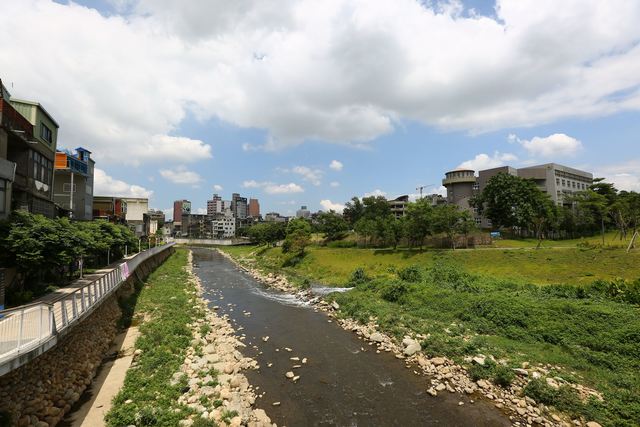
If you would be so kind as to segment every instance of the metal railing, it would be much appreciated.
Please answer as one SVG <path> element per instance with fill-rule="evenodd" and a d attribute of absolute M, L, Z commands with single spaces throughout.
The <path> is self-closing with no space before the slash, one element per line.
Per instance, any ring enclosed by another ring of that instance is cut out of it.
<path fill-rule="evenodd" d="M 0 365 L 27 353 L 64 333 L 68 328 L 81 320 L 89 314 L 116 290 L 135 270 L 140 264 L 159 253 L 173 246 L 174 242 L 165 245 L 152 248 L 142 252 L 128 259 L 95 280 L 50 302 L 44 302 L 34 303 L 6 310 L 0 312 Z"/>

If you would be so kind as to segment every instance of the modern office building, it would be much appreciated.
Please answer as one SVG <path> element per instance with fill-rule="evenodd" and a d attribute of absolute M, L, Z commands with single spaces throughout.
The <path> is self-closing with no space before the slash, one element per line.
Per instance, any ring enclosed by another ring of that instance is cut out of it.
<path fill-rule="evenodd" d="M 248 207 L 247 198 L 241 196 L 237 193 L 233 193 L 231 203 L 231 210 L 233 214 L 236 219 L 241 220 L 247 218 L 248 214 Z"/>
<path fill-rule="evenodd" d="M 90 157 L 91 152 L 81 147 L 76 149 L 76 154 L 72 154 L 67 151 L 57 151 L 55 154 L 54 173 L 54 201 L 61 208 L 73 219 L 91 220 L 93 216 L 94 161 Z"/>
<path fill-rule="evenodd" d="M 248 212 L 248 216 L 254 218 L 259 218 L 260 216 L 260 207 L 258 199 L 251 198 L 249 199 Z"/>
<path fill-rule="evenodd" d="M 12 209 L 20 209 L 54 218 L 57 212 L 53 201 L 54 157 L 56 150 L 58 125 L 41 104 L 31 101 L 18 100 L 11 96 L 0 80 L 0 217 L 5 217 Z"/>
<path fill-rule="evenodd" d="M 508 174 L 526 179 L 531 179 L 537 184 L 541 191 L 548 194 L 554 203 L 561 206 L 569 203 L 568 198 L 574 194 L 587 189 L 594 182 L 592 173 L 553 163 L 544 164 L 517 169 L 510 166 L 505 166 L 479 171 L 477 178 L 473 170 L 455 170 L 446 173 L 443 183 L 447 190 L 447 202 L 458 205 L 463 209 L 469 210 L 474 216 L 476 223 L 482 228 L 490 228 L 493 224 L 486 218 L 478 215 L 477 210 L 469 205 L 470 198 L 484 189 L 491 178 L 500 173 Z"/>

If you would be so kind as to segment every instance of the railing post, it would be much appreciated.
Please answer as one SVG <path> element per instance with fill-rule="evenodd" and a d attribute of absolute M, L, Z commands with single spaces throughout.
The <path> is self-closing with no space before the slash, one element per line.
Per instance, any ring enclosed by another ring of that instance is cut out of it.
<path fill-rule="evenodd" d="M 81 293 L 81 303 L 82 313 L 84 313 L 86 309 L 86 304 L 84 292 L 84 288 L 82 288 L 80 289 Z"/>
<path fill-rule="evenodd" d="M 63 328 L 67 326 L 68 324 L 68 320 L 66 304 L 66 298 L 65 298 L 61 300 L 62 314 L 62 325 L 61 325 Z"/>
<path fill-rule="evenodd" d="M 42 337 L 43 321 L 44 317 L 43 312 L 43 308 L 41 305 L 39 312 L 39 324 L 38 340 L 39 342 Z"/>
<path fill-rule="evenodd" d="M 77 292 L 73 292 L 75 293 L 72 293 L 73 298 L 72 313 L 74 321 L 76 319 L 78 315 L 77 304 Z"/>
<path fill-rule="evenodd" d="M 22 309 L 20 313 L 20 318 L 19 331 L 17 349 L 19 350 L 22 344 L 23 327 L 24 317 L 24 309 Z"/>
<path fill-rule="evenodd" d="M 53 306 L 50 306 L 49 312 L 50 320 L 50 326 L 51 334 L 52 336 L 57 334 L 57 330 L 54 313 L 53 312 Z"/>

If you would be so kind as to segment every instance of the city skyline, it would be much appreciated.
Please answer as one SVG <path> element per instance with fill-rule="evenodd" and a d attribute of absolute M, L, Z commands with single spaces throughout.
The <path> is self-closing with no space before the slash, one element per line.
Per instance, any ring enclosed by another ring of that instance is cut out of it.
<path fill-rule="evenodd" d="M 258 3 L 249 2 L 218 16 L 215 1 L 194 7 L 203 16 L 217 16 L 213 21 L 200 21 L 191 8 L 175 9 L 145 1 L 82 0 L 74 3 L 31 0 L 8 4 L 1 18 L 2 80 L 14 97 L 39 100 L 60 124 L 58 146 L 64 148 L 88 147 L 96 161 L 95 195 L 149 196 L 150 206 L 170 212 L 174 200 L 190 199 L 196 213 L 214 193 L 260 199 L 262 213 L 273 211 L 292 216 L 304 204 L 312 210 L 338 208 L 353 196 L 416 194 L 418 186 L 427 186 L 426 193 L 444 193 L 440 183 L 445 172 L 460 166 L 479 170 L 508 164 L 517 168 L 552 162 L 594 172 L 594 177 L 605 177 L 621 189 L 640 191 L 640 91 L 640 31 L 636 25 L 640 7 L 636 2 L 612 2 L 603 12 L 594 1 L 580 3 L 481 1 L 419 3 L 414 1 L 332 2 L 319 10 L 308 3 L 282 2 L 278 17 Z M 20 31 L 20 22 L 33 22 L 31 32 Z M 32 55 L 19 55 L 26 48 L 38 50 Z M 559 30 L 550 36 L 549 25 Z"/>

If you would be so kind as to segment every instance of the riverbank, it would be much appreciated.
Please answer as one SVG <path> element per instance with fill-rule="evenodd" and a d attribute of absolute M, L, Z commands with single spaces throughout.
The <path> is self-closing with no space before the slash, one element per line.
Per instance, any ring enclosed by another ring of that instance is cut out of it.
<path fill-rule="evenodd" d="M 340 309 L 333 313 L 344 327 L 357 333 L 378 347 L 377 351 L 392 351 L 407 362 L 417 362 L 420 371 L 434 376 L 430 394 L 447 391 L 478 393 L 493 401 L 495 405 L 513 416 L 513 421 L 523 424 L 595 425 L 593 419 L 606 424 L 633 425 L 637 411 L 636 393 L 638 380 L 634 367 L 633 348 L 624 344 L 624 333 L 637 322 L 637 309 L 628 304 L 589 298 L 578 299 L 553 294 L 541 295 L 511 286 L 507 282 L 494 283 L 474 289 L 476 277 L 449 271 L 438 286 L 426 276 L 429 272 L 418 267 L 419 280 L 412 282 L 364 279 L 352 292 L 331 295 L 323 305 L 325 310 Z M 241 256 L 241 263 L 254 277 L 263 275 L 263 282 L 289 291 L 300 292 L 291 282 L 275 273 L 275 267 L 262 273 L 253 267 L 258 264 L 251 257 L 260 257 L 256 250 L 251 256 Z M 423 356 L 403 354 L 409 346 L 414 348 L 418 344 Z M 293 281 L 304 281 L 305 275 L 299 270 Z M 536 333 L 549 340 L 528 336 L 534 327 Z M 612 341 L 611 330 L 618 330 L 618 341 Z M 550 343 L 553 336 L 562 337 L 564 342 Z M 594 339 L 601 343 L 598 351 L 594 347 Z M 619 384 L 627 384 L 627 390 Z"/>
<path fill-rule="evenodd" d="M 190 251 L 180 249 L 149 276 L 136 301 L 133 317 L 135 323 L 140 322 L 140 338 L 136 341 L 134 359 L 126 377 L 124 386 L 114 400 L 113 407 L 106 417 L 108 426 L 137 425 L 180 426 L 197 426 L 201 427 L 218 425 L 262 427 L 273 426 L 263 410 L 253 408 L 256 396 L 242 371 L 258 368 L 256 362 L 241 355 L 236 349 L 244 344 L 235 338 L 233 329 L 227 320 L 208 309 L 207 303 L 201 296 L 201 289 L 198 279 L 193 275 Z"/>

